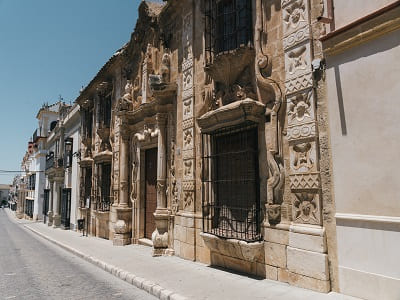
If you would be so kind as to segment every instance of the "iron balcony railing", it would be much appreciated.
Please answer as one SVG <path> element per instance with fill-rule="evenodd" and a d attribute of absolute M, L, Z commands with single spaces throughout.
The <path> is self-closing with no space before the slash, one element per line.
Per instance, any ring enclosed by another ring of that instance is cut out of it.
<path fill-rule="evenodd" d="M 50 152 L 46 157 L 46 163 L 45 167 L 46 169 L 47 170 L 51 168 L 59 168 L 64 166 L 64 159 L 62 158 L 57 158 L 54 154 L 54 152 Z"/>

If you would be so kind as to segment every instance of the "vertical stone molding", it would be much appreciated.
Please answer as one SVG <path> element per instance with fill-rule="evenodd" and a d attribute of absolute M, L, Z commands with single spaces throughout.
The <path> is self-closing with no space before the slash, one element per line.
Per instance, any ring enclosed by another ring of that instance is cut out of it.
<path fill-rule="evenodd" d="M 183 55 L 182 70 L 182 123 L 181 127 L 183 140 L 182 151 L 183 164 L 182 205 L 182 209 L 185 211 L 194 212 L 195 188 L 195 150 L 194 143 L 195 145 L 194 112 L 194 91 L 193 78 L 194 74 L 193 59 L 193 51 L 192 47 L 193 41 L 193 16 L 191 12 L 185 16 L 183 20 L 183 37 L 182 35 L 184 57 Z"/>
<path fill-rule="evenodd" d="M 292 222 L 286 251 L 287 267 L 278 274 L 278 279 L 296 285 L 324 292 L 329 292 L 330 288 L 325 232 L 322 227 L 321 208 L 321 194 L 319 162 L 318 130 L 316 120 L 316 94 L 314 90 L 314 82 L 311 64 L 313 56 L 312 47 L 309 0 L 282 0 L 283 44 L 285 63 L 285 91 L 287 106 L 286 114 L 287 120 L 287 139 L 289 147 L 289 173 L 292 204 Z"/>
<path fill-rule="evenodd" d="M 154 215 L 156 228 L 152 235 L 153 249 L 153 256 L 167 254 L 168 242 L 168 225 L 170 212 L 167 208 L 166 188 L 167 166 L 167 150 L 166 152 L 167 147 L 166 126 L 168 118 L 167 114 L 158 113 L 156 116 L 158 145 L 157 160 L 157 207 Z"/>
<path fill-rule="evenodd" d="M 305 0 L 282 0 L 283 26 L 283 39 L 285 62 L 285 78 L 287 109 L 287 138 L 289 142 L 290 162 L 290 171 L 289 176 L 291 180 L 290 186 L 292 193 L 292 222 L 306 224 L 321 225 L 320 188 L 319 171 L 317 158 L 318 148 L 318 133 L 315 116 L 315 93 L 313 89 L 313 80 L 311 64 L 312 55 L 311 48 L 309 13 L 309 3 Z"/>

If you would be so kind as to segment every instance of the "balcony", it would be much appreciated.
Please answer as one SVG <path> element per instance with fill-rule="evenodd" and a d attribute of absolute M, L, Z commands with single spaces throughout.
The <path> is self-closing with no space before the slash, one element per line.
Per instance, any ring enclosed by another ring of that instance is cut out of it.
<path fill-rule="evenodd" d="M 46 157 L 46 165 L 45 167 L 46 171 L 52 168 L 60 168 L 64 166 L 64 159 L 62 158 L 57 158 L 54 154 L 54 152 L 50 152 Z"/>
<path fill-rule="evenodd" d="M 36 129 L 33 134 L 32 137 L 32 142 L 35 143 L 41 138 L 43 137 L 42 134 L 41 130 L 40 129 Z"/>

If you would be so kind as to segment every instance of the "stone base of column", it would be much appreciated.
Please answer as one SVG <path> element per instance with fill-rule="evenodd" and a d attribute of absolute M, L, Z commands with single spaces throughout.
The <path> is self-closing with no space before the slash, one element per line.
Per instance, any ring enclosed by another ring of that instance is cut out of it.
<path fill-rule="evenodd" d="M 53 213 L 54 212 L 50 211 L 48 213 L 48 221 L 47 225 L 50 226 L 52 226 L 53 222 Z"/>
<path fill-rule="evenodd" d="M 153 257 L 162 256 L 174 256 L 175 252 L 173 249 L 165 248 L 153 248 L 152 251 L 152 255 Z"/>
<path fill-rule="evenodd" d="M 155 213 L 154 213 L 156 228 L 152 235 L 153 249 L 153 256 L 157 256 L 164 255 L 168 252 L 168 232 L 169 212 L 167 209 L 157 209 Z"/>
<path fill-rule="evenodd" d="M 61 216 L 57 214 L 54 214 L 53 219 L 53 227 L 56 228 L 60 227 L 61 223 Z"/>
<path fill-rule="evenodd" d="M 131 234 L 131 225 L 132 209 L 127 207 L 117 207 L 116 210 L 116 220 L 117 220 L 114 225 L 114 230 L 113 245 L 118 246 L 122 246 L 130 244 L 132 235 Z"/>
<path fill-rule="evenodd" d="M 113 241 L 113 245 L 116 246 L 123 246 L 131 244 L 131 237 L 130 233 L 123 234 L 119 234 L 115 233 L 114 236 Z"/>
<path fill-rule="evenodd" d="M 24 214 L 20 212 L 18 212 L 17 211 L 16 216 L 18 219 L 22 219 L 24 216 Z"/>

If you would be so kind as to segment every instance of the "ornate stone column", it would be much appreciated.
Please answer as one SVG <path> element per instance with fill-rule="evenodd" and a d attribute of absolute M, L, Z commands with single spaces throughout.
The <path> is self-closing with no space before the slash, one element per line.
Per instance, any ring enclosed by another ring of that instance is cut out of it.
<path fill-rule="evenodd" d="M 158 130 L 158 146 L 157 169 L 157 208 L 154 214 L 155 218 L 156 228 L 152 235 L 153 247 L 153 256 L 167 254 L 168 240 L 168 222 L 170 213 L 167 208 L 166 187 L 166 178 L 167 174 L 166 169 L 166 143 L 167 139 L 166 134 L 166 129 L 167 115 L 158 113 L 156 117 Z"/>
<path fill-rule="evenodd" d="M 117 220 L 114 226 L 114 232 L 113 244 L 118 246 L 122 246 L 131 243 L 131 221 L 132 209 L 130 208 L 128 203 L 129 199 L 128 191 L 129 169 L 128 165 L 129 163 L 129 131 L 127 127 L 120 127 L 120 142 L 119 173 L 120 174 L 119 181 L 119 201 L 116 208 Z"/>
<path fill-rule="evenodd" d="M 60 191 L 60 181 L 64 180 L 62 179 L 64 178 L 55 178 L 55 180 L 53 183 L 53 200 L 52 198 L 53 206 L 53 227 L 55 228 L 59 227 L 61 222 L 60 209 L 60 196 L 61 198 Z"/>

